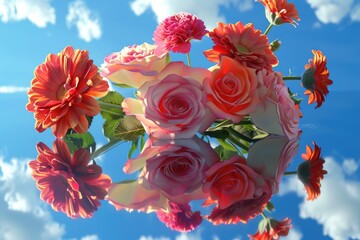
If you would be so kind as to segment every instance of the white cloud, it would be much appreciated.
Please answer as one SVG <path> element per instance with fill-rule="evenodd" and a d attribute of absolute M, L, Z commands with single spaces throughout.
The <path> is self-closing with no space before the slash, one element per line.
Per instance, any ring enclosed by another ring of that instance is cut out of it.
<path fill-rule="evenodd" d="M 82 237 L 81 240 L 99 240 L 98 236 L 96 235 L 89 235 Z"/>
<path fill-rule="evenodd" d="M 281 238 L 281 240 L 301 240 L 303 236 L 301 232 L 297 229 L 295 228 L 291 228 L 291 229 L 286 237 Z"/>
<path fill-rule="evenodd" d="M 358 4 L 356 5 L 352 8 L 350 15 L 350 18 L 354 21 L 360 21 L 360 4 Z"/>
<path fill-rule="evenodd" d="M 60 240 L 65 233 L 65 226 L 53 221 L 51 215 L 46 209 L 44 203 L 40 200 L 39 195 L 34 182 L 31 177 L 29 169 L 27 166 L 27 161 L 21 161 L 13 158 L 10 162 L 3 161 L 5 160 L 0 155 L 0 234 L 2 240 L 24 239 L 35 240 L 48 240 L 46 239 Z"/>
<path fill-rule="evenodd" d="M 157 238 L 150 236 L 141 236 L 139 240 L 170 240 L 170 238 L 162 237 Z"/>
<path fill-rule="evenodd" d="M 70 3 L 68 13 L 66 17 L 66 21 L 69 28 L 74 25 L 77 27 L 78 33 L 80 38 L 87 42 L 89 42 L 94 39 L 99 39 L 102 34 L 101 26 L 100 25 L 100 21 L 95 12 L 91 11 L 83 0 L 77 0 Z"/>
<path fill-rule="evenodd" d="M 11 0 L 13 1 L 5 0 L 0 0 L 0 17 L 3 22 L 15 21 L 28 20 L 34 24 L 38 27 L 45 27 L 49 24 L 55 24 L 56 17 L 55 14 L 55 10 L 50 4 L 50 0 Z"/>
<path fill-rule="evenodd" d="M 342 164 L 342 167 L 344 171 L 347 175 L 351 175 L 355 173 L 358 170 L 359 166 L 359 162 L 355 161 L 357 160 L 351 159 L 345 159 Z"/>
<path fill-rule="evenodd" d="M 194 14 L 198 17 L 204 21 L 208 29 L 211 29 L 215 27 L 217 22 L 226 22 L 225 16 L 220 13 L 220 7 L 236 7 L 241 11 L 245 11 L 251 9 L 253 5 L 254 0 L 206 0 L 206 8 L 203 1 L 184 1 L 162 0 L 134 0 L 130 5 L 133 12 L 137 15 L 142 15 L 146 10 L 150 8 L 155 14 L 159 23 L 165 18 L 172 15 L 182 11 L 188 12 Z"/>
<path fill-rule="evenodd" d="M 306 0 L 315 11 L 315 13 L 319 21 L 326 24 L 331 23 L 337 24 L 338 23 L 349 14 L 353 4 L 353 0 Z"/>
<path fill-rule="evenodd" d="M 304 187 L 296 177 L 290 179 L 281 184 L 279 193 L 284 194 L 290 192 L 296 192 L 299 196 L 303 196 L 304 200 L 300 205 L 300 217 L 305 219 L 310 218 L 316 220 L 318 223 L 323 225 L 323 234 L 329 236 L 333 239 L 337 240 L 356 239 L 360 239 L 360 210 L 359 206 L 360 198 L 360 181 L 347 178 L 344 170 L 341 165 L 336 162 L 333 158 L 325 158 L 325 163 L 324 167 L 328 172 L 322 181 L 321 194 L 318 199 L 311 201 L 306 201 Z"/>
<path fill-rule="evenodd" d="M 28 89 L 27 87 L 9 86 L 0 86 L 0 94 L 9 94 L 21 92 L 25 92 L 29 90 Z"/>

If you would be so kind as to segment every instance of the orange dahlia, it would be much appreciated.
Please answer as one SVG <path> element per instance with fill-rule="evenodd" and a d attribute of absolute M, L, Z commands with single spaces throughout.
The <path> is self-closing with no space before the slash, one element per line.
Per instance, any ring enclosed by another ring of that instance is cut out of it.
<path fill-rule="evenodd" d="M 293 3 L 287 3 L 287 0 L 257 0 L 264 5 L 267 19 L 271 24 L 278 25 L 285 23 L 289 23 L 293 25 L 294 27 L 298 23 L 294 20 L 300 20 L 299 15 L 298 17 L 298 12 Z"/>
<path fill-rule="evenodd" d="M 98 68 L 88 56 L 88 51 L 84 50 L 74 49 L 69 45 L 64 50 L 57 54 L 49 54 L 46 58 L 45 62 L 36 67 L 34 74 L 35 76 L 31 83 L 31 87 L 28 92 L 28 96 L 29 100 L 26 106 L 27 111 L 33 112 L 36 122 L 35 127 L 37 131 L 41 132 L 50 127 L 52 127 L 53 134 L 58 138 L 65 136 L 67 131 L 71 128 L 80 133 L 86 132 L 89 126 L 86 116 L 94 116 L 98 114 L 100 110 L 99 103 L 93 98 L 106 96 L 109 87 L 107 81 L 103 80 L 98 72 Z"/>
<path fill-rule="evenodd" d="M 329 78 L 329 72 L 326 66 L 326 58 L 320 50 L 312 50 L 313 55 L 314 53 L 314 58 L 309 60 L 309 63 L 305 65 L 305 71 L 302 76 L 302 85 L 307 89 L 305 92 L 306 95 L 309 95 L 308 103 L 311 104 L 317 102 L 316 108 L 320 107 L 325 100 L 325 96 L 329 93 L 328 86 L 334 83 Z"/>
<path fill-rule="evenodd" d="M 257 233 L 253 235 L 249 235 L 249 238 L 253 240 L 267 240 L 280 239 L 280 236 L 287 236 L 291 227 L 292 227 L 291 223 L 291 219 L 287 218 L 281 221 L 278 221 L 272 218 L 265 218 L 260 222 Z"/>
<path fill-rule="evenodd" d="M 262 34 L 260 30 L 256 30 L 251 23 L 244 25 L 240 21 L 235 24 L 218 23 L 218 26 L 208 33 L 214 44 L 213 48 L 205 51 L 204 54 L 210 62 L 219 62 L 220 57 L 224 55 L 235 59 L 251 68 L 259 70 L 264 69 L 264 68 L 271 72 L 272 66 L 278 65 L 278 60 L 272 51 L 266 35 Z"/>
<path fill-rule="evenodd" d="M 327 174 L 327 170 L 323 170 L 324 159 L 321 156 L 321 149 L 317 145 L 313 141 L 314 149 L 313 151 L 310 146 L 306 145 L 306 153 L 302 154 L 302 158 L 306 161 L 302 163 L 298 166 L 297 174 L 298 172 L 298 177 L 305 186 L 306 191 L 308 196 L 306 200 L 313 200 L 317 198 L 320 194 L 320 186 L 321 188 L 320 180 L 323 179 L 324 175 Z"/>
<path fill-rule="evenodd" d="M 80 216 L 84 218 L 91 217 L 100 205 L 99 200 L 103 200 L 107 192 L 111 185 L 111 178 L 103 173 L 101 167 L 95 164 L 89 164 L 90 160 L 90 152 L 86 149 L 82 149 L 76 150 L 72 157 L 69 151 L 68 147 L 63 140 L 57 139 L 53 145 L 53 150 L 41 142 L 37 145 L 38 157 L 34 160 L 30 161 L 29 166 L 32 171 L 32 178 L 36 181 L 38 189 L 41 191 L 41 199 L 51 205 L 54 210 L 63 212 L 72 218 L 76 218 Z"/>

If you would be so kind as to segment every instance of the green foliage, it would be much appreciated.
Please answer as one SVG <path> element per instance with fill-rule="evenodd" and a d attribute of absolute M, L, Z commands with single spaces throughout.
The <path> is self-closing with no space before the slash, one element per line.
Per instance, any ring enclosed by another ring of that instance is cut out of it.
<path fill-rule="evenodd" d="M 121 104 L 124 99 L 124 97 L 118 93 L 116 92 L 110 91 L 107 95 L 102 98 L 99 99 L 98 102 L 101 108 L 101 109 L 100 113 L 104 120 L 106 121 L 116 119 L 118 119 L 124 116 L 124 113 L 122 109 Z"/>
<path fill-rule="evenodd" d="M 71 153 L 81 148 L 85 148 L 92 152 L 95 150 L 96 145 L 95 140 L 91 134 L 90 132 L 87 132 L 82 134 L 78 133 L 72 133 L 65 135 L 65 137 L 63 139 L 67 144 Z"/>
<path fill-rule="evenodd" d="M 137 138 L 145 133 L 145 131 L 140 121 L 135 118 L 137 117 L 131 116 L 125 116 L 119 120 L 119 122 L 114 130 L 113 135 L 113 137 L 121 139 L 127 141 L 133 141 L 137 139 Z"/>
<path fill-rule="evenodd" d="M 217 153 L 221 160 L 226 160 L 233 156 L 238 154 L 237 151 L 235 151 L 229 150 L 222 146 L 223 145 L 218 145 L 218 146 L 214 148 L 215 152 Z"/>

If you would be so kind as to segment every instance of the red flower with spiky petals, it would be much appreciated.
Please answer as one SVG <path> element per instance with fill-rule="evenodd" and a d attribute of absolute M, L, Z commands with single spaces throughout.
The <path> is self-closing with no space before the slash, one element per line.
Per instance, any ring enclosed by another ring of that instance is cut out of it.
<path fill-rule="evenodd" d="M 268 240 L 279 239 L 281 235 L 282 236 L 287 236 L 291 227 L 292 227 L 291 223 L 291 219 L 287 218 L 281 221 L 278 221 L 272 218 L 264 218 L 259 224 L 258 231 L 256 234 L 252 235 L 248 235 L 251 240 Z"/>
<path fill-rule="evenodd" d="M 271 24 L 278 25 L 285 23 L 289 23 L 293 25 L 295 27 L 297 23 L 295 20 L 300 20 L 299 15 L 298 17 L 298 12 L 293 3 L 287 3 L 287 0 L 257 0 L 264 5 L 266 13 L 266 16 L 268 20 Z"/>
<path fill-rule="evenodd" d="M 256 30 L 251 23 L 244 25 L 240 22 L 235 23 L 237 24 L 232 24 L 218 23 L 218 26 L 208 33 L 215 46 L 211 49 L 204 51 L 204 53 L 208 60 L 214 62 L 219 62 L 221 56 L 225 55 L 235 59 L 249 67 L 259 70 L 266 69 L 271 72 L 272 66 L 278 65 L 278 60 L 272 51 L 266 35 L 262 34 L 260 30 Z"/>
<path fill-rule="evenodd" d="M 109 86 L 107 81 L 103 80 L 98 72 L 98 68 L 88 56 L 88 51 L 85 50 L 73 49 L 70 45 L 61 52 L 57 54 L 49 54 L 46 58 L 45 62 L 39 65 L 34 72 L 35 76 L 32 81 L 30 90 L 28 92 L 29 101 L 26 106 L 27 111 L 33 112 L 36 122 L 35 127 L 37 131 L 41 132 L 50 127 L 52 127 L 53 134 L 58 138 L 62 138 L 70 128 L 74 129 L 77 133 L 83 133 L 87 131 L 89 126 L 86 116 L 95 116 L 101 111 L 98 103 L 95 98 L 104 96 L 107 94 Z"/>
<path fill-rule="evenodd" d="M 314 141 L 313 143 L 314 149 L 313 151 L 310 146 L 306 145 L 306 153 L 301 155 L 305 162 L 301 163 L 298 167 L 297 174 L 298 172 L 298 177 L 305 186 L 306 191 L 308 196 L 306 200 L 313 200 L 317 198 L 320 194 L 320 189 L 321 185 L 320 180 L 323 179 L 324 175 L 327 174 L 327 171 L 323 169 L 324 160 L 321 156 L 321 150 Z"/>
<path fill-rule="evenodd" d="M 329 78 L 329 72 L 326 65 L 326 58 L 320 50 L 312 50 L 313 55 L 314 53 L 314 58 L 309 60 L 309 63 L 305 65 L 305 71 L 302 76 L 302 85 L 307 89 L 305 92 L 306 95 L 309 95 L 308 103 L 311 104 L 317 102 L 316 108 L 320 107 L 325 100 L 325 96 L 329 93 L 328 86 L 334 83 Z"/>
<path fill-rule="evenodd" d="M 32 171 L 32 178 L 36 181 L 38 189 L 41 191 L 41 199 L 51 205 L 54 210 L 63 212 L 72 218 L 82 217 L 87 218 L 92 217 L 93 213 L 100 205 L 99 200 L 103 200 L 107 192 L 111 185 L 111 178 L 103 173 L 101 167 L 95 164 L 89 164 L 90 158 L 90 152 L 86 149 L 79 149 L 74 152 L 72 157 L 64 140 L 56 139 L 53 145 L 53 150 L 41 142 L 37 144 L 38 157 L 28 164 Z"/>

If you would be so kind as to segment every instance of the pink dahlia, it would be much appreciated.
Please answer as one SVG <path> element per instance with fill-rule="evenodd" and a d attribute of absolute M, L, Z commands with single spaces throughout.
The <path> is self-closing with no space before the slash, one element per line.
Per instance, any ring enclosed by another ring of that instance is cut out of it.
<path fill-rule="evenodd" d="M 194 15 L 184 12 L 182 12 L 175 15 L 165 18 L 158 26 L 154 32 L 153 36 L 154 44 L 158 46 L 155 52 L 160 57 L 163 53 L 171 51 L 181 53 L 189 53 L 191 46 L 190 41 L 193 39 L 201 40 L 202 38 L 207 32 L 206 28 L 203 21 L 199 19 Z"/>
<path fill-rule="evenodd" d="M 89 165 L 90 159 L 90 152 L 86 149 L 82 149 L 76 150 L 72 157 L 69 151 L 68 147 L 63 140 L 57 139 L 53 145 L 53 150 L 41 142 L 37 145 L 38 157 L 28 164 L 32 171 L 32 178 L 36 181 L 38 189 L 41 191 L 41 199 L 51 205 L 54 210 L 63 212 L 72 218 L 82 217 L 87 218 L 92 217 L 93 213 L 100 205 L 99 200 L 103 200 L 107 194 L 107 192 L 111 185 L 111 178 L 102 173 L 102 168 L 94 163 Z"/>

